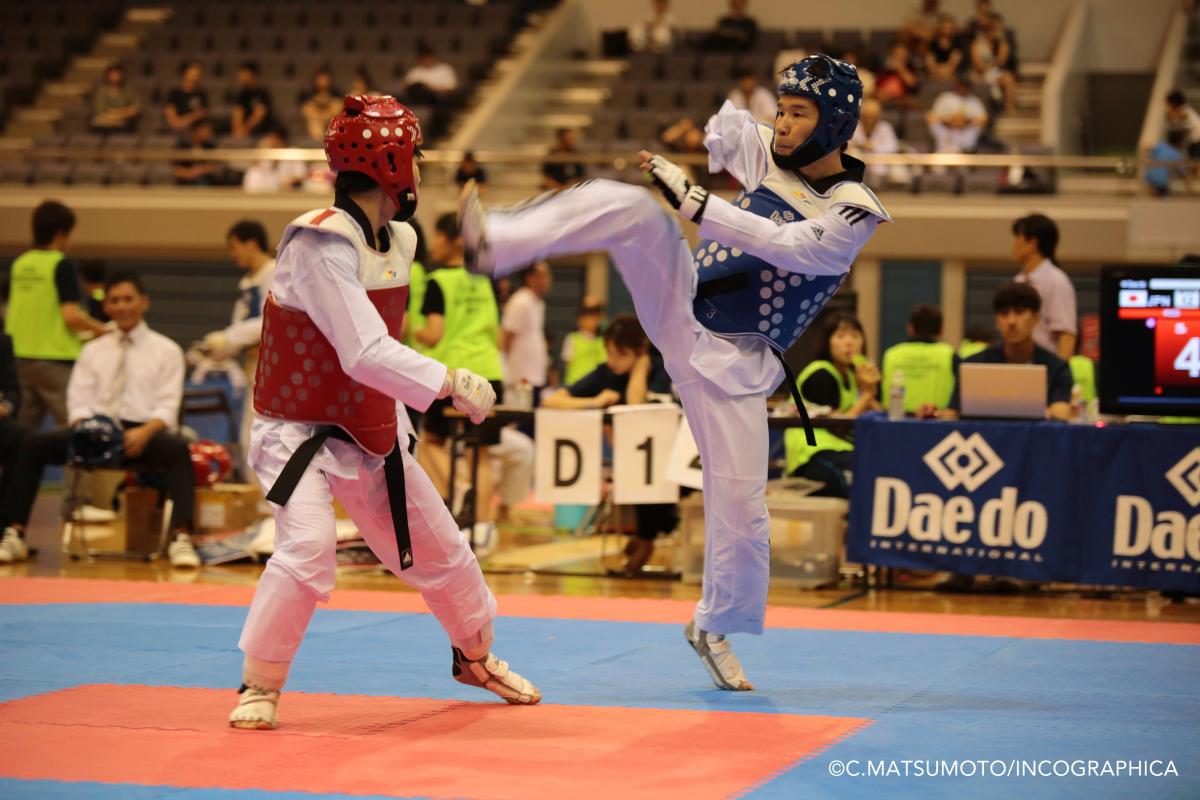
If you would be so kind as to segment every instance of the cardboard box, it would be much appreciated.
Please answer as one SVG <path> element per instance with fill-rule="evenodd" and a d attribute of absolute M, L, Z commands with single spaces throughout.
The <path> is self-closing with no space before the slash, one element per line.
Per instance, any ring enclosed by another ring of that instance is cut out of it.
<path fill-rule="evenodd" d="M 135 553 L 152 553 L 159 549 L 163 526 L 163 508 L 159 503 L 159 493 L 157 489 L 141 487 L 129 487 L 123 493 L 123 507 L 125 515 L 125 550 Z"/>
<path fill-rule="evenodd" d="M 199 533 L 207 533 L 243 530 L 257 522 L 260 517 L 259 504 L 263 496 L 257 484 L 216 484 L 210 487 L 196 489 L 195 531 Z"/>

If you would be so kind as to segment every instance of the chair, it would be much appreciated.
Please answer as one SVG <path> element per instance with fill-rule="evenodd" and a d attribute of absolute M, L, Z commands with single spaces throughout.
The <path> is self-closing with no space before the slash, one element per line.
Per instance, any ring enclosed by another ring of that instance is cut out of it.
<path fill-rule="evenodd" d="M 240 443 L 240 422 L 235 414 L 226 391 L 219 388 L 186 388 L 184 392 L 180 410 L 179 422 L 182 426 L 185 416 L 224 416 L 227 426 L 227 441 L 222 443 L 230 450 L 235 465 L 240 465 L 244 458 Z M 240 466 L 234 466 L 239 480 L 243 479 Z"/>

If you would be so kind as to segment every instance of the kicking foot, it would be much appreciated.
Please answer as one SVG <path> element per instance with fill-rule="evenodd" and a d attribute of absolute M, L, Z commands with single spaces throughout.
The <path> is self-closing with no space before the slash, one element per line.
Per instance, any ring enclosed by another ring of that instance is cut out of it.
<path fill-rule="evenodd" d="M 717 688 L 734 691 L 749 691 L 755 688 L 746 678 L 741 663 L 732 652 L 729 643 L 724 635 L 709 633 L 698 628 L 693 619 L 685 628 L 685 637 L 708 671 Z"/>
<path fill-rule="evenodd" d="M 468 660 L 459 648 L 452 647 L 452 676 L 460 683 L 487 689 L 500 697 L 510 704 L 535 704 L 540 701 L 541 695 L 537 688 L 529 681 L 510 669 L 507 663 L 498 659 L 494 654 L 489 652 L 485 657 L 477 660 Z"/>
<path fill-rule="evenodd" d="M 494 272 L 495 264 L 487 239 L 486 212 L 479 197 L 477 186 L 475 180 L 470 180 L 465 185 L 459 199 L 458 220 L 464 245 L 466 269 L 471 273 L 489 275 Z"/>
<path fill-rule="evenodd" d="M 234 728 L 252 730 L 274 730 L 277 725 L 277 706 L 281 692 L 255 687 L 243 686 L 238 703 L 229 718 L 229 725 Z"/>

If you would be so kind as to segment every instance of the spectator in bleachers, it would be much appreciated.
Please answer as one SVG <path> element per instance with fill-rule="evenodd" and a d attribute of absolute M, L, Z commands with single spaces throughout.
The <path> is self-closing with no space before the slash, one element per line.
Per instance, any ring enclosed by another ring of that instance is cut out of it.
<path fill-rule="evenodd" d="M 729 13 L 719 19 L 716 28 L 706 39 L 706 45 L 710 50 L 733 52 L 742 52 L 752 49 L 757 38 L 758 26 L 756 19 L 747 13 L 748 0 L 729 0 Z"/>
<path fill-rule="evenodd" d="M 5 321 L 5 331 L 12 337 L 22 397 L 20 420 L 37 428 L 48 411 L 59 426 L 67 423 L 67 387 L 73 365 L 80 352 L 80 333 L 89 333 L 98 337 L 108 329 L 85 311 L 75 262 L 65 256 L 76 219 L 70 208 L 56 201 L 45 201 L 35 208 L 32 217 L 33 247 L 13 260 L 10 275 L 10 292 Z"/>
<path fill-rule="evenodd" d="M 573 384 L 605 362 L 606 352 L 604 339 L 599 335 L 604 315 L 604 306 L 600 299 L 592 295 L 586 295 L 582 300 L 576 318 L 576 329 L 564 337 L 561 354 L 564 372 L 563 383 L 567 385 Z"/>
<path fill-rule="evenodd" d="M 1188 168 L 1183 163 L 1187 157 L 1185 153 L 1186 141 L 1186 131 L 1177 128 L 1168 131 L 1166 141 L 1161 141 L 1148 151 L 1147 158 L 1160 162 L 1178 162 L 1181 166 L 1177 167 L 1159 166 L 1150 167 L 1145 170 L 1143 179 L 1154 195 L 1158 197 L 1168 196 L 1171 192 L 1170 183 L 1173 175 L 1182 179 L 1188 192 L 1192 191 L 1192 183 Z"/>
<path fill-rule="evenodd" d="M 1186 102 L 1186 97 L 1180 89 L 1174 89 L 1166 96 L 1166 118 L 1168 131 L 1173 130 L 1180 130 L 1184 136 L 1184 144 L 1189 158 L 1196 159 L 1200 158 L 1200 113 Z"/>
<path fill-rule="evenodd" d="M 488 179 L 486 170 L 478 162 L 473 152 L 466 151 L 455 173 L 455 182 L 460 187 L 464 186 L 468 181 L 474 180 L 481 194 L 486 190 Z"/>
<path fill-rule="evenodd" d="M 163 112 L 165 121 L 170 131 L 181 135 L 186 133 L 194 122 L 207 118 L 209 111 L 207 92 L 201 88 L 200 83 L 203 76 L 202 66 L 198 62 L 190 61 L 181 66 L 179 85 L 168 92 Z"/>
<path fill-rule="evenodd" d="M 877 395 L 881 376 L 878 368 L 866 359 L 865 332 L 859 320 L 851 314 L 839 313 L 831 316 L 825 326 L 816 358 L 799 373 L 796 384 L 805 403 L 830 408 L 833 413 L 852 418 L 881 407 Z M 823 483 L 824 487 L 814 492 L 814 496 L 848 497 L 850 485 L 846 475 L 852 470 L 853 443 L 822 428 L 814 430 L 817 444 L 809 447 L 802 429 L 788 429 L 784 437 L 787 474 Z"/>
<path fill-rule="evenodd" d="M 684 117 L 671 125 L 660 134 L 660 141 L 670 152 L 679 153 L 697 153 L 706 152 L 703 144 L 704 132 L 691 118 Z"/>
<path fill-rule="evenodd" d="M 141 101 L 135 92 L 126 85 L 126 77 L 124 69 L 120 64 L 111 64 L 105 71 L 103 81 L 97 88 L 93 96 L 93 115 L 91 121 L 92 129 L 99 133 L 126 132 L 135 130 L 141 114 Z"/>
<path fill-rule="evenodd" d="M 436 106 L 443 98 L 457 90 L 459 83 L 454 68 L 449 64 L 438 59 L 435 49 L 426 42 L 419 42 L 417 48 L 417 62 L 406 74 L 404 80 L 404 94 L 409 104 L 419 106 Z"/>
<path fill-rule="evenodd" d="M 938 20 L 935 32 L 925 56 L 927 76 L 931 79 L 942 81 L 950 81 L 964 68 L 966 57 L 955 21 L 950 15 L 941 15 Z"/>
<path fill-rule="evenodd" d="M 332 70 L 326 65 L 321 65 L 313 75 L 310 87 L 301 97 L 301 110 L 306 126 L 306 133 L 309 139 L 323 140 L 328 122 L 343 107 L 343 98 L 339 90 L 334 86 Z"/>
<path fill-rule="evenodd" d="M 913 106 L 914 95 L 919 86 L 920 80 L 919 75 L 912 68 L 909 48 L 903 42 L 895 42 L 891 47 L 883 68 L 876 75 L 876 96 L 884 105 L 903 107 Z"/>
<path fill-rule="evenodd" d="M 990 94 L 996 106 L 1004 109 L 1005 113 L 1011 113 L 1014 106 L 1015 76 L 1009 68 L 1012 52 L 997 14 L 980 21 L 969 47 L 970 64 L 975 80 L 987 85 Z"/>
<path fill-rule="evenodd" d="M 911 16 L 905 21 L 900 30 L 901 39 L 911 42 L 928 42 L 933 39 L 939 22 L 940 15 L 940 0 L 921 0 L 920 5 L 915 8 Z"/>
<path fill-rule="evenodd" d="M 996 14 L 991 0 L 975 0 L 975 13 L 965 24 L 963 33 L 966 44 L 972 42 L 981 30 Z"/>
<path fill-rule="evenodd" d="M 208 160 L 188 160 L 175 161 L 174 168 L 175 184 L 183 186 L 201 186 L 218 185 L 220 181 L 221 167 L 217 162 Z M 200 118 L 193 121 L 188 129 L 187 137 L 178 142 L 177 149 L 188 149 L 195 150 L 216 149 L 212 124 L 207 118 Z"/>
<path fill-rule="evenodd" d="M 613 405 L 646 403 L 649 392 L 670 394 L 670 378 L 660 364 L 656 366 L 649 353 L 649 342 L 639 322 L 632 315 L 620 315 L 613 320 L 604 333 L 605 356 L 602 363 L 577 380 L 549 395 L 544 402 L 544 407 L 562 409 L 589 409 L 606 408 Z M 676 504 L 634 505 L 636 520 L 635 535 L 625 550 L 626 560 L 623 569 L 627 572 L 637 572 L 643 569 L 653 553 L 655 539 L 661 533 L 670 533 L 678 522 Z"/>
<path fill-rule="evenodd" d="M 1077 334 L 1076 293 L 1070 278 L 1057 264 L 1055 258 L 1059 235 L 1058 227 L 1053 220 L 1043 214 L 1032 214 L 1016 219 L 1012 225 L 1012 258 L 1022 268 L 1013 281 L 1033 285 L 1039 296 L 1039 320 L 1033 336 L 1038 345 L 1056 354 L 1066 362 L 1075 352 Z"/>
<path fill-rule="evenodd" d="M 852 48 L 843 51 L 841 59 L 855 66 L 862 84 L 864 98 L 874 97 L 876 93 L 877 83 L 876 75 L 862 63 L 863 59 L 858 51 Z M 785 63 L 783 68 L 808 56 L 806 52 L 790 61 Z"/>
<path fill-rule="evenodd" d="M 867 154 L 894 154 L 900 151 L 900 143 L 892 124 L 882 117 L 882 106 L 877 99 L 869 97 L 862 102 L 859 123 L 849 145 L 852 155 Z M 890 165 L 874 164 L 867 167 L 867 175 L 870 182 L 880 186 L 889 180 L 896 183 L 906 182 L 908 178 L 907 169 L 901 165 Z"/>
<path fill-rule="evenodd" d="M 246 61 L 239 65 L 236 79 L 238 87 L 234 97 L 234 102 L 231 113 L 231 132 L 234 137 L 244 137 L 260 135 L 266 131 L 271 123 L 271 99 L 269 91 L 260 83 L 260 69 L 256 61 Z"/>
<path fill-rule="evenodd" d="M 744 67 L 739 69 L 736 76 L 737 85 L 727 94 L 727 98 L 738 110 L 748 110 L 756 120 L 765 125 L 773 125 L 776 116 L 777 100 L 775 93 L 762 86 L 754 68 Z"/>
<path fill-rule="evenodd" d="M 546 384 L 549 359 L 545 327 L 545 298 L 553 285 L 549 265 L 543 261 L 534 264 L 522 273 L 521 287 L 515 291 L 504 308 L 501 323 L 500 346 L 505 362 L 505 384 L 510 387 L 522 386 L 531 389 L 535 397 Z"/>
<path fill-rule="evenodd" d="M 383 93 L 374 88 L 375 84 L 368 72 L 364 67 L 359 67 L 355 72 L 353 76 L 350 90 L 350 94 L 354 95 L 373 96 L 379 96 Z"/>
<path fill-rule="evenodd" d="M 669 12 L 669 0 L 652 0 L 652 14 L 649 19 L 630 26 L 628 33 L 629 47 L 634 52 L 648 52 L 660 54 L 667 52 L 672 48 L 675 34 L 675 23 Z"/>
<path fill-rule="evenodd" d="M 1047 418 L 1065 421 L 1070 418 L 1070 405 L 1073 380 L 1068 362 L 1036 342 L 1034 333 L 1041 324 L 1040 315 L 1042 301 L 1037 290 L 1028 283 L 1004 283 L 997 289 L 993 299 L 996 326 L 1003 342 L 988 347 L 971 357 L 955 362 L 955 384 L 947 410 L 938 415 L 949 418 L 957 417 L 960 404 L 958 373 L 960 363 L 1027 364 L 1042 364 L 1047 369 Z"/>
<path fill-rule="evenodd" d="M 567 162 L 547 162 L 542 165 L 542 189 L 563 189 L 582 181 L 587 173 L 583 163 L 566 161 Z M 549 152 L 549 155 L 577 154 L 576 131 L 570 128 L 561 128 L 556 131 L 556 139 L 555 144 Z"/>
<path fill-rule="evenodd" d="M 964 74 L 958 74 L 954 80 L 954 88 L 941 93 L 935 100 L 926 117 L 930 132 L 934 139 L 935 153 L 968 153 L 975 149 L 987 123 L 988 115 L 982 101 L 971 92 L 970 82 Z"/>
<path fill-rule="evenodd" d="M 243 176 L 242 183 L 243 189 L 249 193 L 273 193 L 290 191 L 302 188 L 309 175 L 308 165 L 301 161 L 262 160 L 254 162 Z M 290 147 L 287 129 L 278 124 L 271 124 L 256 146 L 265 149 L 281 149 Z"/>
<path fill-rule="evenodd" d="M 174 503 L 169 521 L 170 543 L 168 553 L 173 567 L 197 567 L 200 563 L 189 537 L 193 522 L 195 480 L 188 442 L 176 433 L 182 400 L 185 359 L 179 345 L 146 326 L 143 318 L 150 301 L 136 273 L 123 273 L 111 276 L 106 285 L 105 306 L 117 330 L 85 345 L 71 374 L 68 390 L 69 425 L 54 431 L 29 435 L 15 461 L 13 475 L 0 505 L 0 525 L 6 526 L 0 549 L 0 560 L 17 561 L 28 557 L 24 533 L 46 464 L 65 464 L 76 424 L 98 417 L 109 417 L 123 429 L 123 467 L 166 473 L 166 496 Z"/>
<path fill-rule="evenodd" d="M 907 330 L 909 340 L 887 349 L 882 360 L 882 398 L 888 398 L 894 381 L 899 372 L 904 389 L 905 409 L 907 413 L 929 416 L 936 410 L 945 408 L 948 404 L 954 383 L 953 363 L 955 354 L 952 346 L 940 341 L 944 319 L 941 310 L 931 305 L 918 305 L 911 313 Z"/>

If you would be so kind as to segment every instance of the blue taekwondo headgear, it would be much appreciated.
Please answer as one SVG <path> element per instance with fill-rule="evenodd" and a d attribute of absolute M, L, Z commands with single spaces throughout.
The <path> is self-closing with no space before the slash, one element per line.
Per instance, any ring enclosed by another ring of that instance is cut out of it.
<path fill-rule="evenodd" d="M 106 416 L 95 416 L 81 421 L 74 426 L 68 446 L 68 463 L 77 466 L 96 468 L 110 467 L 119 465 L 123 458 L 123 430 L 117 422 Z"/>
<path fill-rule="evenodd" d="M 821 54 L 814 54 L 781 71 L 778 94 L 811 98 L 820 110 L 818 124 L 807 140 L 787 156 L 776 153 L 772 142 L 772 158 L 780 169 L 793 170 L 806 166 L 826 155 L 839 149 L 851 139 L 858 124 L 863 88 L 855 65 Z"/>

